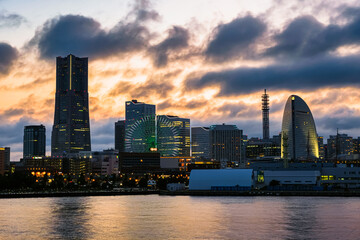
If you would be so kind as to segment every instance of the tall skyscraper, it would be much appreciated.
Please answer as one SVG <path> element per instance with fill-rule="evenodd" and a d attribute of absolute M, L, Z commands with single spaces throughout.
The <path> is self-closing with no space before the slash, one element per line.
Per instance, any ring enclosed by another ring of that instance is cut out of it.
<path fill-rule="evenodd" d="M 284 111 L 282 124 L 281 141 L 281 157 L 284 159 L 291 159 L 295 160 L 319 158 L 319 148 L 317 135 L 315 123 L 313 117 L 309 108 L 305 102 L 299 97 L 295 95 L 291 95 L 288 99 Z"/>
<path fill-rule="evenodd" d="M 262 96 L 262 109 L 263 127 L 263 139 L 265 140 L 269 140 L 269 96 L 266 92 L 266 88 L 264 91 L 264 93 Z"/>
<path fill-rule="evenodd" d="M 242 166 L 244 165 L 244 160 L 242 157 L 242 130 L 240 130 L 234 125 L 228 125 L 222 124 L 224 125 L 214 125 L 210 126 L 210 150 L 211 158 L 217 161 L 224 162 L 232 162 L 237 163 Z"/>
<path fill-rule="evenodd" d="M 46 152 L 46 130 L 44 125 L 31 125 L 29 126 L 25 126 L 24 129 L 23 150 L 23 157 L 45 156 Z"/>
<path fill-rule="evenodd" d="M 209 127 L 192 127 L 191 130 L 191 143 L 192 156 L 196 158 L 197 159 L 209 159 L 210 157 L 210 141 L 209 143 L 210 138 L 210 134 Z"/>
<path fill-rule="evenodd" d="M 56 57 L 56 83 L 55 106 L 55 112 L 53 130 L 52 128 L 51 150 L 52 156 L 63 156 L 68 154 L 77 153 L 80 151 L 91 151 L 90 129 L 89 114 L 88 91 L 88 58 L 78 58 L 71 54 L 66 57 Z"/>
<path fill-rule="evenodd" d="M 154 141 L 155 137 L 155 120 L 156 110 L 155 105 L 143 103 L 136 100 L 126 101 L 125 106 L 125 152 L 138 152 L 140 148 L 140 152 L 145 152 L 149 150 L 145 146 L 150 145 L 145 141 Z M 134 131 L 139 131 L 140 129 L 147 132 L 139 135 L 139 137 L 135 138 L 132 137 Z M 139 125 L 146 125 L 146 127 L 133 126 L 135 123 Z M 151 135 L 152 140 L 148 137 L 144 138 L 145 135 Z M 151 123 L 154 122 L 154 124 Z"/>
<path fill-rule="evenodd" d="M 120 152 L 124 152 L 125 150 L 125 120 L 120 120 L 116 122 L 115 123 L 115 149 L 119 151 Z"/>
<path fill-rule="evenodd" d="M 4 175 L 6 172 L 10 170 L 10 147 L 0 147 L 0 175 Z"/>
<path fill-rule="evenodd" d="M 177 116 L 165 115 L 158 115 L 157 118 L 157 132 L 159 133 L 156 137 L 157 143 L 157 147 L 162 157 L 163 156 L 190 156 L 190 119 L 185 118 L 181 118 Z M 174 129 L 174 131 L 169 131 L 170 129 Z M 171 154 L 168 153 L 170 149 Z"/>

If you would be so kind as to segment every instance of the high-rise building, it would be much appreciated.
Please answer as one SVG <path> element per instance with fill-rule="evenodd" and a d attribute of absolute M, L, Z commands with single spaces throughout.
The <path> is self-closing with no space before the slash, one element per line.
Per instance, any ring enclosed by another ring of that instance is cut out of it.
<path fill-rule="evenodd" d="M 158 115 L 157 118 L 157 132 L 159 133 L 156 137 L 158 150 L 162 156 L 166 157 L 175 156 L 190 156 L 190 119 L 185 118 L 181 118 L 177 116 L 165 115 Z M 169 131 L 170 129 L 174 129 L 174 131 Z"/>
<path fill-rule="evenodd" d="M 144 119 L 145 117 L 154 116 L 156 115 L 156 109 L 155 105 L 149 104 L 147 104 L 143 102 L 138 102 L 137 100 L 134 100 L 130 101 L 126 101 L 125 106 L 125 112 L 126 128 L 129 128 L 138 120 Z"/>
<path fill-rule="evenodd" d="M 89 114 L 88 91 L 88 58 L 78 58 L 71 54 L 66 57 L 56 57 L 56 82 L 55 105 L 55 112 L 53 130 L 52 128 L 51 150 L 52 156 L 63 156 L 68 154 L 77 153 L 80 151 L 91 151 L 90 129 Z"/>
<path fill-rule="evenodd" d="M 330 137 L 327 141 L 327 155 L 329 159 L 335 159 L 338 157 L 345 157 L 350 156 L 352 155 L 354 151 L 353 144 L 353 139 L 352 137 L 347 135 L 348 134 L 338 134 L 336 135 L 330 135 Z"/>
<path fill-rule="evenodd" d="M 9 172 L 10 166 L 10 147 L 0 147 L 0 175 L 4 175 L 8 170 Z"/>
<path fill-rule="evenodd" d="M 125 120 L 120 120 L 116 122 L 115 123 L 115 149 L 119 151 L 120 152 L 124 152 L 125 150 Z"/>
<path fill-rule="evenodd" d="M 192 156 L 196 158 L 197 159 L 209 159 L 210 157 L 210 131 L 209 127 L 192 127 L 191 130 L 191 144 Z"/>
<path fill-rule="evenodd" d="M 356 138 L 358 139 L 354 138 L 353 141 L 353 154 L 360 154 L 360 137 Z"/>
<path fill-rule="evenodd" d="M 244 165 L 244 161 L 242 152 L 243 148 L 242 143 L 242 136 L 243 132 L 234 125 L 228 125 L 222 124 L 224 125 L 214 125 L 210 126 L 210 155 L 213 160 L 223 162 L 232 162 L 240 165 L 240 166 Z"/>
<path fill-rule="evenodd" d="M 146 146 L 150 144 L 147 141 L 153 141 L 155 138 L 155 120 L 156 110 L 155 105 L 147 104 L 142 102 L 138 102 L 136 99 L 131 101 L 126 101 L 125 106 L 125 152 L 146 152 L 149 150 Z M 137 138 L 131 137 L 134 136 L 134 132 L 139 131 L 140 129 L 147 132 L 140 134 Z M 144 139 L 145 135 L 151 135 L 152 140 L 147 137 Z M 133 126 L 136 124 L 139 125 L 146 125 L 146 127 Z M 151 124 L 148 123 L 151 122 Z"/>
<path fill-rule="evenodd" d="M 319 153 L 319 158 L 321 159 L 325 159 L 325 152 L 324 143 L 323 139 L 324 140 L 322 136 L 320 136 L 318 137 Z"/>
<path fill-rule="evenodd" d="M 295 160 L 319 158 L 319 148 L 316 129 L 314 120 L 310 110 L 306 103 L 299 97 L 295 95 L 291 95 L 288 99 L 284 111 L 282 124 L 281 141 L 281 157 L 284 159 L 291 159 Z"/>
<path fill-rule="evenodd" d="M 265 88 L 264 93 L 262 96 L 262 110 L 263 128 L 263 138 L 264 140 L 268 140 L 269 138 L 269 96 L 266 92 L 266 89 Z"/>
<path fill-rule="evenodd" d="M 23 156 L 24 158 L 28 157 L 41 156 L 45 156 L 46 152 L 46 130 L 44 125 L 32 125 L 28 126 L 25 126 L 24 129 L 23 150 Z"/>

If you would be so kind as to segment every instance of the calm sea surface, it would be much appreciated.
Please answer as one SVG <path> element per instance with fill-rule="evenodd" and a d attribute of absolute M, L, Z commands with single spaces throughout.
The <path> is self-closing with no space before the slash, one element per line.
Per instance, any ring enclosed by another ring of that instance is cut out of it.
<path fill-rule="evenodd" d="M 151 195 L 147 196 L 74 197 L 53 198 L 13 199 L 0 199 L 0 239 L 360 239 L 360 198 L 294 197 L 214 197 L 166 196 Z"/>

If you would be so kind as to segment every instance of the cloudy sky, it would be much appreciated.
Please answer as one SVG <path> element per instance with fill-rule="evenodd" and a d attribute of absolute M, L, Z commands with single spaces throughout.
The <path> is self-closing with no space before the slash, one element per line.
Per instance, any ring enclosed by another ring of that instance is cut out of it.
<path fill-rule="evenodd" d="M 283 108 L 289 95 L 296 94 L 303 98 L 311 109 L 317 125 L 318 134 L 326 137 L 336 132 L 336 128 L 355 137 L 360 136 L 360 3 L 356 1 L 325 0 L 321 1 L 258 0 L 246 1 L 233 0 L 125 1 L 66 0 L 58 1 L 34 0 L 0 0 L 0 146 L 10 146 L 12 150 L 12 160 L 18 160 L 22 155 L 23 126 L 30 124 L 44 124 L 47 129 L 47 150 L 50 154 L 50 141 L 54 110 L 55 82 L 55 57 L 70 54 L 89 58 L 89 86 L 92 147 L 95 151 L 114 146 L 114 121 L 124 118 L 124 101 L 134 99 L 157 105 L 157 114 L 172 114 L 191 119 L 191 126 L 206 126 L 223 123 L 235 124 L 249 136 L 260 137 L 262 132 L 260 98 L 264 88 L 268 90 L 270 97 L 270 130 L 272 135 L 280 132 Z"/>

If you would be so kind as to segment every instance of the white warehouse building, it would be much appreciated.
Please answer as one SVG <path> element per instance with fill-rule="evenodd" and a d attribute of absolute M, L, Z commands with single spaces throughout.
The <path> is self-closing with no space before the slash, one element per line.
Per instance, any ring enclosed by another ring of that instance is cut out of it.
<path fill-rule="evenodd" d="M 189 190 L 211 190 L 221 188 L 226 188 L 230 187 L 231 188 L 236 188 L 251 189 L 253 182 L 253 169 L 201 169 L 197 170 L 195 169 L 190 172 L 189 186 Z"/>
<path fill-rule="evenodd" d="M 305 171 L 264 171 L 264 181 L 265 185 L 269 186 L 271 181 L 276 180 L 274 181 L 278 181 L 280 185 L 316 185 L 317 181 L 320 177 L 320 171 L 312 171 L 314 170 L 307 171 L 303 170 Z"/>

